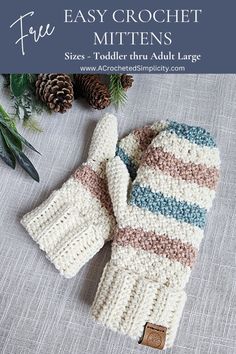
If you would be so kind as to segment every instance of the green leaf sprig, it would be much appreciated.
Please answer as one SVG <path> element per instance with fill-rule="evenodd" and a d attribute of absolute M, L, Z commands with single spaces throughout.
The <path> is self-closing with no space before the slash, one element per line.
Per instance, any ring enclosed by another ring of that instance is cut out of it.
<path fill-rule="evenodd" d="M 24 145 L 38 153 L 38 151 L 22 136 L 18 132 L 16 128 L 15 123 L 6 112 L 0 104 L 0 158 L 9 166 L 14 169 L 16 165 L 16 160 L 22 168 L 36 181 L 39 182 L 39 176 L 37 171 L 31 162 L 23 152 L 22 150 Z"/>
<path fill-rule="evenodd" d="M 109 77 L 110 81 L 109 85 L 109 89 L 111 96 L 111 101 L 116 107 L 117 108 L 121 105 L 122 105 L 126 102 L 127 98 L 126 92 L 122 86 L 121 81 L 121 75 L 119 74 L 110 74 Z"/>
<path fill-rule="evenodd" d="M 10 74 L 10 88 L 12 93 L 15 97 L 19 97 L 28 89 L 31 84 L 30 74 Z"/>
<path fill-rule="evenodd" d="M 46 109 L 41 101 L 36 97 L 35 90 L 35 83 L 37 78 L 37 74 L 5 74 L 4 77 L 6 81 L 6 86 L 9 87 L 11 93 L 11 97 L 13 101 L 13 106 L 14 110 L 13 117 L 18 119 L 22 122 L 25 127 L 37 132 L 42 132 L 42 129 L 37 121 L 33 117 L 34 113 L 38 114 L 42 113 L 44 109 Z"/>

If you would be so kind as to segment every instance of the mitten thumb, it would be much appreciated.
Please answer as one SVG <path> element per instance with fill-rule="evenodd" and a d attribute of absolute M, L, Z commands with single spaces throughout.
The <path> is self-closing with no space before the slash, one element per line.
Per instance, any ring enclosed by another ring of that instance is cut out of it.
<path fill-rule="evenodd" d="M 115 156 L 116 146 L 118 138 L 117 125 L 117 120 L 115 116 L 111 114 L 106 114 L 97 124 L 93 134 L 90 147 L 88 156 L 88 160 L 91 160 L 97 162 L 104 162 L 105 160 L 113 158 Z"/>
<path fill-rule="evenodd" d="M 127 208 L 127 204 L 128 188 L 131 181 L 128 171 L 125 165 L 120 158 L 121 157 L 116 156 L 116 157 L 109 161 L 106 166 L 107 177 L 108 183 L 108 187 L 110 195 L 112 201 L 114 214 L 118 222 L 118 224 L 122 217 L 125 213 Z"/>

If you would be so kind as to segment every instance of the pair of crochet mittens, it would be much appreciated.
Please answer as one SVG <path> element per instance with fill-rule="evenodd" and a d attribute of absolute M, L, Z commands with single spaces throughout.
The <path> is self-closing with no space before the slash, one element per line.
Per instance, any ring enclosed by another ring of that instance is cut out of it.
<path fill-rule="evenodd" d="M 92 308 L 93 316 L 100 322 L 114 330 L 120 331 L 146 344 L 160 349 L 172 346 L 186 297 L 184 290 L 202 238 L 206 214 L 213 200 L 218 177 L 219 153 L 211 136 L 204 129 L 171 122 L 159 123 L 135 131 L 121 140 L 116 149 L 117 135 L 116 119 L 108 114 L 98 123 L 93 136 L 88 159 L 62 187 L 59 191 L 55 191 L 41 206 L 24 217 L 22 223 L 47 256 L 64 276 L 70 277 L 76 274 L 83 264 L 101 248 L 106 240 L 114 236 L 111 260 L 105 267 Z M 132 184 L 130 177 L 134 180 Z"/>

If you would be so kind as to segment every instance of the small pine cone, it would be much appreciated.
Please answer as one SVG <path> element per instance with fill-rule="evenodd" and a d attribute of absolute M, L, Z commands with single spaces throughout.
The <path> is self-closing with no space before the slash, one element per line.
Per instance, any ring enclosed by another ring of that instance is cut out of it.
<path fill-rule="evenodd" d="M 108 89 L 106 85 L 100 81 L 100 77 L 99 75 L 91 74 L 79 74 L 75 75 L 75 85 L 78 90 L 79 94 L 86 99 L 89 105 L 96 109 L 101 110 L 107 107 L 111 103 L 109 90 Z"/>
<path fill-rule="evenodd" d="M 130 87 L 131 89 L 134 80 L 132 75 L 122 74 L 121 77 L 121 84 L 124 90 L 127 91 Z"/>
<path fill-rule="evenodd" d="M 36 83 L 36 94 L 42 102 L 46 104 L 51 111 L 63 113 L 72 107 L 72 104 L 74 97 L 73 85 L 70 77 L 66 74 L 39 74 Z"/>

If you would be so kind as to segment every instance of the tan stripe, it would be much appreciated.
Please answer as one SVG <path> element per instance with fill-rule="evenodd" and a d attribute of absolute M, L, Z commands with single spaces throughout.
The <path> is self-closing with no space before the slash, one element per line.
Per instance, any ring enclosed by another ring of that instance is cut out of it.
<path fill-rule="evenodd" d="M 139 168 L 139 172 L 136 178 L 135 182 L 139 183 L 143 187 L 150 187 L 151 191 L 157 193 L 161 192 L 167 197 L 173 197 L 180 201 L 184 201 L 191 204 L 196 204 L 201 207 L 209 210 L 212 205 L 212 202 L 215 196 L 215 191 L 192 182 L 187 182 L 179 178 L 174 178 L 170 175 L 156 168 L 155 170 L 151 167 L 143 165 Z M 150 178 L 151 174 L 154 178 Z"/>
<path fill-rule="evenodd" d="M 134 130 L 134 133 L 133 133 L 136 139 L 139 144 L 139 149 L 141 149 L 141 151 L 145 151 L 147 148 L 151 143 L 156 136 L 167 127 L 168 124 L 166 122 L 162 121 L 157 121 L 159 122 L 156 122 L 150 126 L 145 126 L 145 127 Z"/>
<path fill-rule="evenodd" d="M 153 139 L 157 134 L 157 132 L 153 130 L 150 126 L 145 126 L 145 127 L 138 129 L 134 130 L 134 135 L 137 140 L 139 144 L 139 148 L 142 151 L 146 150 L 148 146 L 149 146 Z"/>
<path fill-rule="evenodd" d="M 153 147 L 162 147 L 164 151 L 174 154 L 176 158 L 180 158 L 183 162 L 188 163 L 203 164 L 210 168 L 214 167 L 219 168 L 220 166 L 220 161 L 219 150 L 215 147 L 201 146 L 189 141 L 188 139 L 178 137 L 177 134 L 169 131 L 165 131 L 160 134 L 159 139 L 155 139 L 152 144 Z"/>
<path fill-rule="evenodd" d="M 174 239 L 180 240 L 184 243 L 190 243 L 194 248 L 199 248 L 201 241 L 203 237 L 203 230 L 196 226 L 189 224 L 185 222 L 181 222 L 173 218 L 168 218 L 160 214 L 156 214 L 144 209 L 142 209 L 136 206 L 129 206 L 126 211 L 124 221 L 123 217 L 118 226 L 122 228 L 130 227 L 134 229 L 138 227 L 137 226 L 145 231 L 151 231 L 156 233 L 160 235 L 167 234 L 169 238 Z"/>
<path fill-rule="evenodd" d="M 129 245 L 135 248 L 138 248 L 147 251 L 151 251 L 156 254 L 160 256 L 164 256 L 171 260 L 180 262 L 182 265 L 192 267 L 196 259 L 197 253 L 197 249 L 190 244 L 184 243 L 179 240 L 170 239 L 167 235 L 159 235 L 153 232 L 146 232 L 141 229 L 134 229 L 127 227 L 123 229 L 117 229 L 114 238 L 114 243 L 121 246 L 127 246 Z"/>
<path fill-rule="evenodd" d="M 76 170 L 75 174 L 74 172 L 74 177 L 83 184 L 86 189 L 89 190 L 92 195 L 98 199 L 103 207 L 107 209 L 110 214 L 113 214 L 113 210 L 111 201 L 108 190 L 107 181 L 99 176 L 98 175 L 90 166 L 86 165 L 84 165 L 84 166 Z"/>
<path fill-rule="evenodd" d="M 179 262 L 173 261 L 166 257 L 160 256 L 152 252 L 148 252 L 139 248 L 135 248 L 131 246 L 126 246 L 126 247 L 113 243 L 112 248 L 111 261 L 116 264 L 119 269 L 129 269 L 130 272 L 138 273 L 142 277 L 147 277 L 148 274 L 149 279 L 155 279 L 163 284 L 167 284 L 171 287 L 173 286 L 184 287 L 188 280 L 192 269 L 184 265 Z"/>
<path fill-rule="evenodd" d="M 204 186 L 211 189 L 215 189 L 219 178 L 219 171 L 215 168 L 208 168 L 202 164 L 186 163 L 181 160 L 176 158 L 173 154 L 166 152 L 161 148 L 150 147 L 145 154 L 143 158 L 143 163 L 151 167 L 159 169 L 175 178 L 180 178 L 188 182 L 192 182 L 196 183 L 200 186 Z"/>
<path fill-rule="evenodd" d="M 129 157 L 136 166 L 139 166 L 143 153 L 152 141 L 161 131 L 165 129 L 166 125 L 166 123 L 162 121 L 154 123 L 152 126 L 147 126 L 135 130 L 130 134 L 124 138 L 119 141 L 118 145 Z"/>

